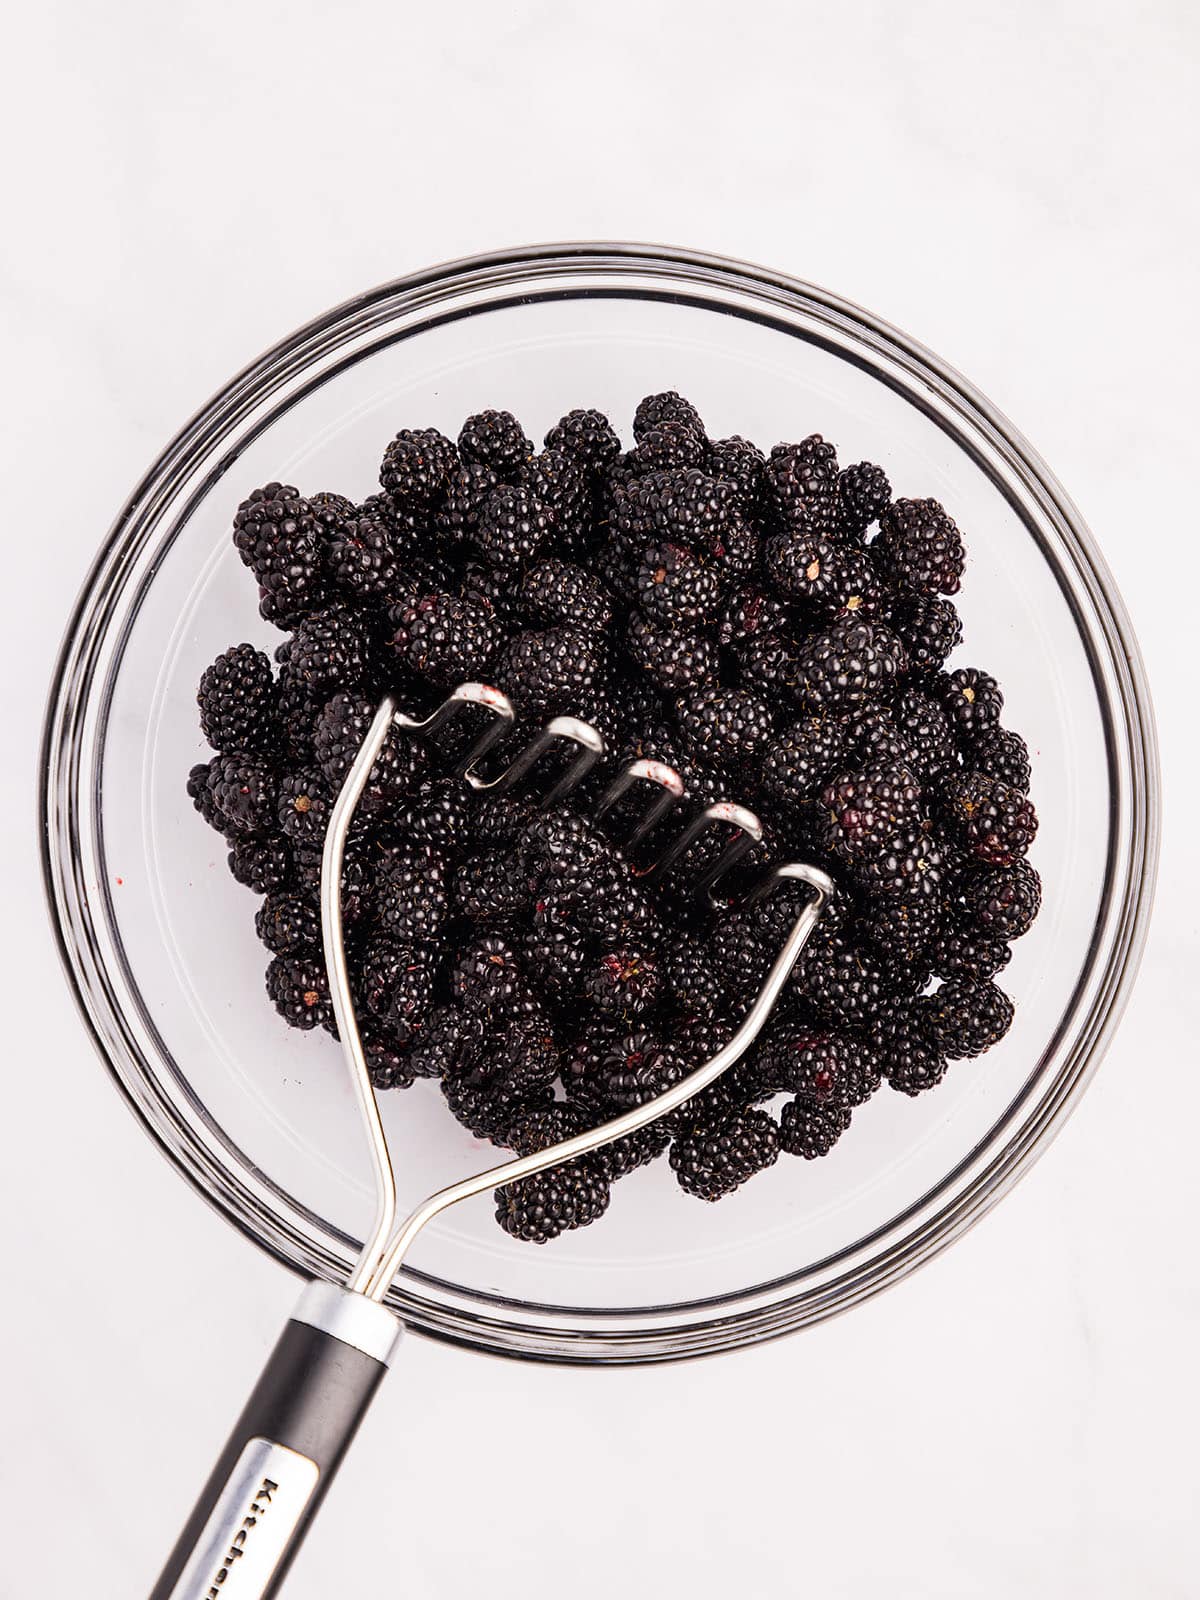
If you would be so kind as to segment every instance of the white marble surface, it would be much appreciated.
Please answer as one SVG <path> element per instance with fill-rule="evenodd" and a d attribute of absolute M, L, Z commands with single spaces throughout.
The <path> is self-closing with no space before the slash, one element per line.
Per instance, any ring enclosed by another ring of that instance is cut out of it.
<path fill-rule="evenodd" d="M 65 994 L 45 920 L 30 826 L 41 700 L 66 608 L 108 520 L 144 465 L 192 407 L 269 341 L 360 287 L 449 255 L 534 239 L 605 236 L 670 240 L 758 259 L 834 287 L 907 328 L 975 379 L 1042 449 L 1088 516 L 1140 627 L 1160 715 L 1169 810 L 1159 909 L 1142 981 L 1105 1068 L 1057 1146 L 979 1230 L 906 1285 L 829 1327 L 749 1354 L 682 1369 L 592 1375 L 501 1364 L 412 1340 L 311 1540 L 288 1595 L 573 1596 L 809 1593 L 843 1597 L 1175 1597 L 1199 1593 L 1194 1544 L 1200 1272 L 1194 1243 L 1200 1079 L 1192 1017 L 1198 944 L 1194 653 L 1179 596 L 1196 583 L 1196 119 L 1197 13 L 1181 3 L 766 5 L 509 4 L 300 6 L 249 0 L 97 8 L 69 0 L 9 17 L 0 258 L 4 472 L 4 1053 L 0 1204 L 8 1284 L 3 1329 L 0 1594 L 124 1599 L 142 1593 L 293 1293 L 293 1284 L 192 1198 L 117 1102 Z M 461 1468 L 463 1450 L 503 1438 L 506 1467 Z"/>

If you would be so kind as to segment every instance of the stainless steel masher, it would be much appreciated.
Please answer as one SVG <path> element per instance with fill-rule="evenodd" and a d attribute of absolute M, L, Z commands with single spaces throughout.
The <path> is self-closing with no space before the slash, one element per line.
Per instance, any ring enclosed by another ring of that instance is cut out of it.
<path fill-rule="evenodd" d="M 450 1206 L 597 1149 L 673 1111 L 713 1082 L 746 1053 L 764 1026 L 834 887 L 817 867 L 798 863 L 778 864 L 759 876 L 740 903 L 761 899 L 785 882 L 801 882 L 811 890 L 757 997 L 727 1045 L 674 1086 L 636 1109 L 534 1154 L 503 1162 L 441 1189 L 399 1222 L 394 1168 L 358 1031 L 345 954 L 340 893 L 344 851 L 350 824 L 374 763 L 394 729 L 432 735 L 472 706 L 490 719 L 453 768 L 475 790 L 496 793 L 524 780 L 552 749 L 565 749 L 571 758 L 544 798 L 546 806 L 571 793 L 604 753 L 604 740 L 591 724 L 569 716 L 547 722 L 499 775 L 486 776 L 482 760 L 515 723 L 513 704 L 495 688 L 469 682 L 458 686 L 429 717 L 417 721 L 384 697 L 338 795 L 327 827 L 321 871 L 321 908 L 324 951 L 336 1024 L 369 1141 L 377 1195 L 375 1220 L 346 1286 L 319 1280 L 308 1283 L 235 1426 L 154 1589 L 150 1600 L 264 1600 L 275 1595 L 399 1343 L 403 1325 L 382 1302 L 414 1239 L 425 1225 Z M 732 829 L 734 837 L 695 886 L 708 894 L 763 834 L 752 811 L 722 801 L 694 815 L 647 871 L 661 874 L 711 828 Z M 686 797 L 682 779 L 664 763 L 640 759 L 627 766 L 603 792 L 594 812 L 604 816 L 623 798 L 644 789 L 649 797 L 626 845 L 644 842 Z"/>

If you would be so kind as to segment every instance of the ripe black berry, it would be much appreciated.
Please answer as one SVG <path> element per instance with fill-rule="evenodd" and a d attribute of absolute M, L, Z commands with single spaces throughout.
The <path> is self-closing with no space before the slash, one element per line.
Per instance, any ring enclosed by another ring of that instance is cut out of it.
<path fill-rule="evenodd" d="M 883 575 L 898 589 L 924 595 L 953 595 L 959 591 L 965 563 L 965 554 L 961 536 L 955 524 L 936 500 L 899 499 L 881 516 L 879 532 L 871 547 L 872 555 Z"/>
<path fill-rule="evenodd" d="M 197 696 L 202 731 L 213 748 L 220 751 L 270 752 L 278 741 L 276 717 L 277 694 L 270 660 L 266 654 L 249 644 L 239 644 L 222 653 L 202 675 Z"/>
<path fill-rule="evenodd" d="M 756 1173 L 774 1164 L 778 1157 L 780 1146 L 778 1127 L 768 1113 L 758 1110 L 749 1110 L 730 1117 L 711 1131 L 698 1131 L 674 1140 L 670 1152 L 670 1163 L 680 1186 L 686 1193 L 711 1202 L 730 1194 Z"/>

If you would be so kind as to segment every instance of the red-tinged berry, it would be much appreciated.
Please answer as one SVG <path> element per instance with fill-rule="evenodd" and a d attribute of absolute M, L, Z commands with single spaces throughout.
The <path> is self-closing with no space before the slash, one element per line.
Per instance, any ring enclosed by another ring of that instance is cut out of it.
<path fill-rule="evenodd" d="M 946 787 L 945 808 L 948 826 L 969 854 L 988 865 L 1008 868 L 1025 856 L 1037 833 L 1038 819 L 1031 801 L 1020 791 L 982 773 L 965 773 L 950 782 Z"/>

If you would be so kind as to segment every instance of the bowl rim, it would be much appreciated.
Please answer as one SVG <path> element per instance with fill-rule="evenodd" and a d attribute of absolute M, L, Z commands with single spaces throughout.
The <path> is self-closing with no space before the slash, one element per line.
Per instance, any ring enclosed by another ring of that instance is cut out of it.
<path fill-rule="evenodd" d="M 77 801 L 83 767 L 76 733 L 94 688 L 106 629 L 137 532 L 155 527 L 154 508 L 187 462 L 202 459 L 217 436 L 280 374 L 314 359 L 338 330 L 367 325 L 378 309 L 434 302 L 489 285 L 591 272 L 654 277 L 712 290 L 726 287 L 764 304 L 799 308 L 889 356 L 980 429 L 1050 515 L 1098 622 L 1122 717 L 1098 688 L 1112 772 L 1115 738 L 1122 736 L 1119 767 L 1127 782 L 1128 846 L 1119 921 L 1082 1037 L 1029 1116 L 968 1187 L 907 1237 L 821 1287 L 761 1301 L 774 1285 L 756 1285 L 741 1310 L 734 1295 L 704 1301 L 711 1314 L 695 1320 L 692 1307 L 648 1308 L 683 1313 L 651 1326 L 598 1329 L 583 1313 L 562 1319 L 562 1308 L 521 1305 L 531 1319 L 516 1326 L 495 1311 L 504 1301 L 462 1293 L 431 1301 L 401 1278 L 388 1300 L 413 1330 L 490 1353 L 571 1364 L 634 1364 L 696 1357 L 776 1337 L 857 1305 L 940 1253 L 997 1203 L 1057 1135 L 1100 1062 L 1127 1002 L 1144 949 L 1157 875 L 1161 807 L 1157 741 L 1147 680 L 1132 625 L 1110 572 L 1077 508 L 1026 438 L 962 375 L 910 336 L 852 302 L 796 277 L 715 253 L 642 243 L 579 241 L 523 246 L 453 259 L 380 284 L 311 319 L 244 367 L 177 431 L 130 494 L 92 562 L 71 613 L 49 687 L 39 768 L 39 844 L 49 911 L 59 954 L 78 1009 L 96 1048 L 127 1103 L 170 1161 L 224 1218 L 294 1271 L 328 1271 L 338 1263 L 314 1255 L 284 1229 L 267 1227 L 261 1208 L 202 1150 L 172 1140 L 167 1100 L 132 1055 L 110 992 L 99 993 L 86 961 L 94 919 L 81 869 Z M 1090 656 L 1100 641 L 1080 626 Z M 1111 860 L 1105 900 L 1115 900 Z"/>

